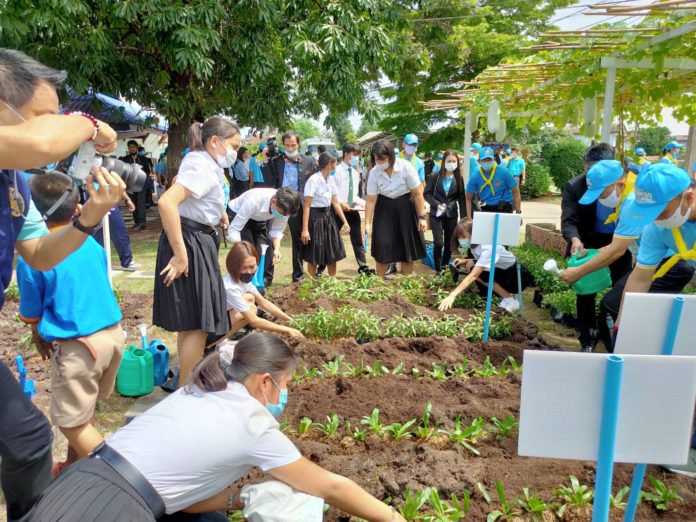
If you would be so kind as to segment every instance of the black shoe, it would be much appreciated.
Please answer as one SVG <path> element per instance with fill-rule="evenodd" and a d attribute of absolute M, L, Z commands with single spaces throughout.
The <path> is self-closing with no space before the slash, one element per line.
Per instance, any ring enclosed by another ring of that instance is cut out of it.
<path fill-rule="evenodd" d="M 459 270 L 454 265 L 450 264 L 448 266 L 452 279 L 454 283 L 457 283 L 459 278 L 460 274 Z"/>
<path fill-rule="evenodd" d="M 131 228 L 134 229 L 138 229 L 140 228 L 140 224 L 136 223 L 134 223 Z"/>
<path fill-rule="evenodd" d="M 252 331 L 253 330 L 248 327 L 243 327 L 237 332 L 229 338 L 230 340 L 235 341 L 241 340 L 241 339 Z"/>
<path fill-rule="evenodd" d="M 326 265 L 320 265 L 317 267 L 316 276 L 317 278 L 321 278 L 326 268 Z"/>
<path fill-rule="evenodd" d="M 385 275 L 389 275 L 396 274 L 397 272 L 397 268 L 396 263 L 390 263 L 387 268 Z"/>
<path fill-rule="evenodd" d="M 365 266 L 358 268 L 358 273 L 362 275 L 375 275 L 376 271 L 366 266 Z"/>
<path fill-rule="evenodd" d="M 594 351 L 595 345 L 591 343 L 590 344 L 586 344 L 582 346 L 580 351 L 584 353 L 591 353 Z"/>
<path fill-rule="evenodd" d="M 271 286 L 272 284 L 272 279 L 268 278 L 264 278 L 264 285 L 266 288 Z"/>

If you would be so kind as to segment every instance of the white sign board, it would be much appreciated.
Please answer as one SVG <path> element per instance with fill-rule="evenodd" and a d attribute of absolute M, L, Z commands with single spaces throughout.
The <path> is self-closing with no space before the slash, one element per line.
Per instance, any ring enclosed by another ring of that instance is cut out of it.
<path fill-rule="evenodd" d="M 514 246 L 519 244 L 521 222 L 522 218 L 521 214 L 474 212 L 471 243 L 475 245 L 489 245 L 493 243 L 493 239 L 495 219 L 496 215 L 500 216 L 497 245 L 508 246 Z"/>
<path fill-rule="evenodd" d="M 623 301 L 622 314 L 614 353 L 623 354 L 661 355 L 668 323 L 675 295 L 671 294 L 625 293 Z M 696 295 L 683 295 L 684 302 L 673 351 L 673 355 L 685 355 L 696 356 L 696 299 Z"/>
<path fill-rule="evenodd" d="M 585 460 L 597 460 L 607 355 L 572 352 L 546 352 L 528 350 L 524 352 L 518 453 L 522 456 Z M 696 357 L 623 355 L 623 375 L 619 409 L 615 456 L 617 462 L 683 465 L 687 462 L 690 447 L 691 431 L 696 395 Z"/>

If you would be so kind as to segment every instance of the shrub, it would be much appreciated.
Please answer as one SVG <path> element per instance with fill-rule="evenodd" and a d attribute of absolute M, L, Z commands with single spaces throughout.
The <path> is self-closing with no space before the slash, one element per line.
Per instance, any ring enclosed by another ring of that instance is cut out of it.
<path fill-rule="evenodd" d="M 583 158 L 585 149 L 585 145 L 578 141 L 574 140 L 566 140 L 557 142 L 548 148 L 548 152 L 544 159 L 549 169 L 551 178 L 558 189 L 562 189 L 566 182 L 578 175 L 582 174 L 584 167 L 584 163 Z"/>
<path fill-rule="evenodd" d="M 5 298 L 8 300 L 19 300 L 19 291 L 17 283 L 15 281 L 11 281 L 7 287 L 4 291 Z"/>
<path fill-rule="evenodd" d="M 521 193 L 523 198 L 528 199 L 541 197 L 545 195 L 549 192 L 551 179 L 548 167 L 537 163 L 528 163 L 526 167 L 526 178 L 525 185 L 521 187 Z"/>
<path fill-rule="evenodd" d="M 566 264 L 561 255 L 557 252 L 545 249 L 529 244 L 524 244 L 517 247 L 512 247 L 511 250 L 515 255 L 530 272 L 534 278 L 536 286 L 544 293 L 552 293 L 564 291 L 568 289 L 568 285 L 560 281 L 554 273 L 546 272 L 543 268 L 544 262 L 550 258 L 554 258 L 557 262 L 560 269 L 566 268 Z"/>

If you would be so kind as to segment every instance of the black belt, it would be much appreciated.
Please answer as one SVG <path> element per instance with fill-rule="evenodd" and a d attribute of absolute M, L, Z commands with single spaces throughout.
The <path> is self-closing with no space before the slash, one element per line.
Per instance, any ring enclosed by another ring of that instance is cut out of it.
<path fill-rule="evenodd" d="M 388 196 L 380 194 L 378 195 L 378 199 L 380 198 L 392 200 L 402 200 L 411 199 L 412 195 L 409 191 L 408 193 L 392 198 Z"/>
<path fill-rule="evenodd" d="M 181 224 L 182 226 L 195 231 L 200 231 L 210 235 L 216 235 L 217 231 L 215 227 L 208 225 L 203 224 L 189 218 L 181 217 Z"/>
<path fill-rule="evenodd" d="M 165 506 L 159 494 L 141 473 L 129 462 L 115 450 L 103 442 L 90 453 L 89 458 L 93 458 L 103 460 L 127 482 L 128 482 L 147 504 L 156 519 L 165 514 Z"/>

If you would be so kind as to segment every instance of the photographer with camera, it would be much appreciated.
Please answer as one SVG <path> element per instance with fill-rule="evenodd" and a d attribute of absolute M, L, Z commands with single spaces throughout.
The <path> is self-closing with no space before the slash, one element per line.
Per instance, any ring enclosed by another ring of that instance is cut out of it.
<path fill-rule="evenodd" d="M 147 181 L 145 185 L 141 190 L 129 192 L 129 196 L 135 206 L 133 213 L 134 224 L 132 228 L 141 230 L 145 229 L 147 220 L 146 216 L 148 187 L 147 188 Z M 139 154 L 139 148 L 138 143 L 134 140 L 127 141 L 128 155 L 119 158 L 120 161 L 129 164 L 138 164 L 145 173 L 148 179 L 152 173 L 152 162 L 145 156 Z"/>
<path fill-rule="evenodd" d="M 0 169 L 25 169 L 37 167 L 65 158 L 84 142 L 92 139 L 99 152 L 108 153 L 115 149 L 116 134 L 108 125 L 80 114 L 58 115 L 58 98 L 56 90 L 65 80 L 65 73 L 45 66 L 18 51 L 0 48 Z M 87 191 L 91 198 L 83 207 L 81 216 L 70 226 L 48 233 L 44 220 L 32 202 L 28 184 L 24 176 L 15 170 L 1 170 L 0 175 L 0 309 L 4 302 L 4 291 L 11 281 L 15 247 L 30 267 L 40 270 L 50 270 L 82 245 L 90 232 L 122 196 L 126 184 L 118 177 L 102 169 L 93 171 L 94 177 L 88 176 Z M 8 520 L 17 520 L 23 517 L 50 481 L 52 436 L 50 426 L 45 417 L 24 394 L 7 366 L 0 362 L 0 482 L 5 496 Z"/>

